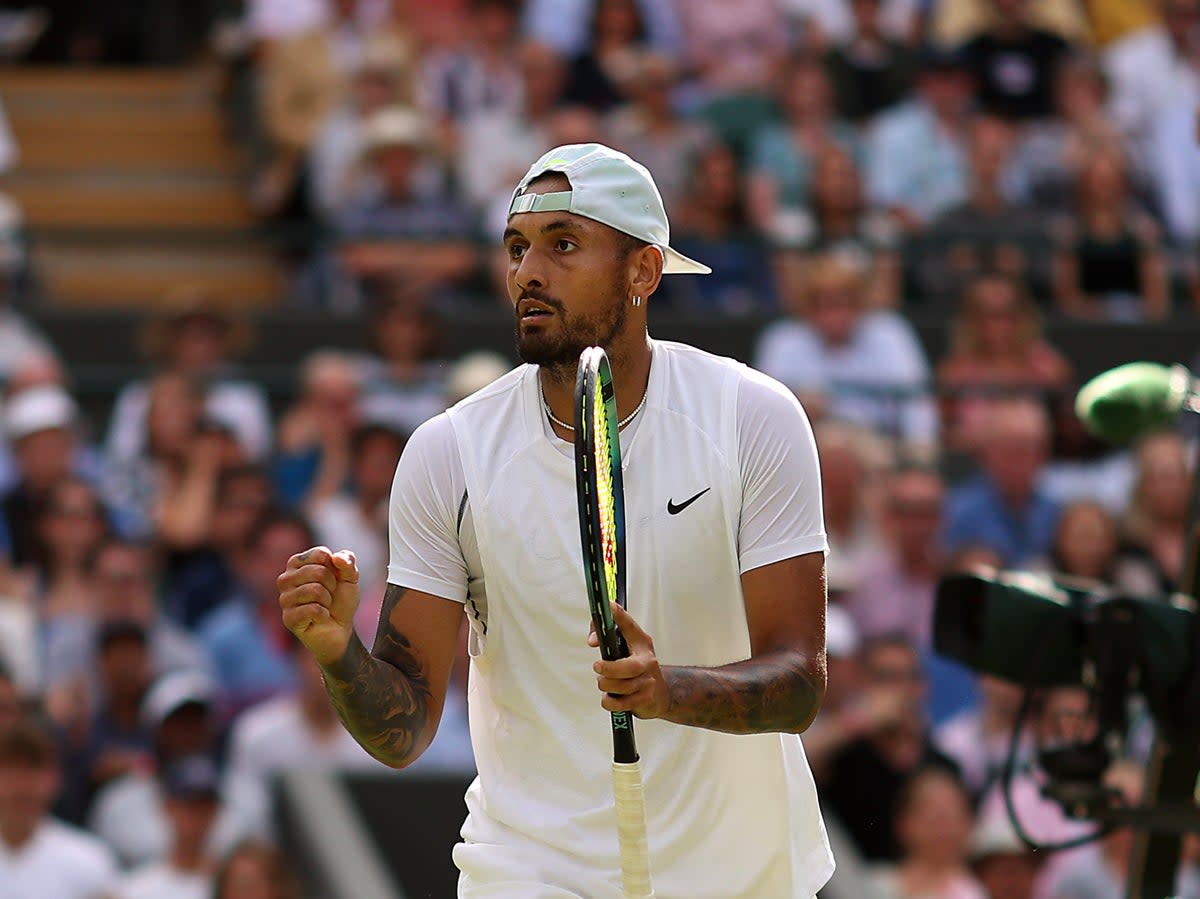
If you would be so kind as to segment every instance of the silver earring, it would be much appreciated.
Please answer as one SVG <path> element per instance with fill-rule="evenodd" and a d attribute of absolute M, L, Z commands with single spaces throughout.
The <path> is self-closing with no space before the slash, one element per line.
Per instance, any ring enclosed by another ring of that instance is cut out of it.
<path fill-rule="evenodd" d="M 635 295 L 633 298 L 632 305 L 636 307 L 641 305 L 641 299 L 640 295 Z"/>

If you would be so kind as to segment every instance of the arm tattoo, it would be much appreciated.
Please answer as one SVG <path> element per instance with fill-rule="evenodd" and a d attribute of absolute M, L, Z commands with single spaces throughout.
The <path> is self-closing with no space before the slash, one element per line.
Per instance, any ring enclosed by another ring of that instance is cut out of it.
<path fill-rule="evenodd" d="M 368 652 L 357 636 L 353 636 L 345 653 L 339 661 L 323 670 L 326 689 L 344 726 L 371 755 L 388 765 L 400 767 L 414 760 L 423 748 L 423 738 L 428 720 L 429 684 L 409 640 L 393 626 L 392 615 L 405 593 L 404 588 L 388 584 L 383 602 L 378 632 L 372 652 Z"/>
<path fill-rule="evenodd" d="M 664 666 L 663 671 L 670 690 L 670 707 L 665 717 L 676 723 L 736 734 L 775 732 L 802 732 L 812 721 L 820 705 L 823 692 L 818 685 L 822 679 L 804 655 L 792 650 L 780 650 L 735 663 L 713 668 L 677 666 Z"/>

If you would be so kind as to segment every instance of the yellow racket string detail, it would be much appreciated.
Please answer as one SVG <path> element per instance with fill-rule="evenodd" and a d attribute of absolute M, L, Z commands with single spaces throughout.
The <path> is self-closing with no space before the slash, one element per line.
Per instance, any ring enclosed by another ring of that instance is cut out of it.
<path fill-rule="evenodd" d="M 599 395 L 593 405 L 593 423 L 596 453 L 596 480 L 604 583 L 606 588 L 606 601 L 615 601 L 617 597 L 617 567 L 615 533 L 616 529 L 612 466 L 607 410 L 607 405 Z M 606 621 L 610 615 L 606 607 L 603 612 Z"/>

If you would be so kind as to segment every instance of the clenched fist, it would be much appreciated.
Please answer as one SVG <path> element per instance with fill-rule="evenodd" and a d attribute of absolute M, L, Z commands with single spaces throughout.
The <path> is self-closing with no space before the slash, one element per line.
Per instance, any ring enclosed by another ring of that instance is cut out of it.
<path fill-rule="evenodd" d="M 354 554 L 347 550 L 335 552 L 324 546 L 318 546 L 292 556 L 285 571 L 278 578 L 283 623 L 308 649 L 321 666 L 333 664 L 342 658 L 353 635 L 353 618 L 359 602 L 358 571 Z"/>

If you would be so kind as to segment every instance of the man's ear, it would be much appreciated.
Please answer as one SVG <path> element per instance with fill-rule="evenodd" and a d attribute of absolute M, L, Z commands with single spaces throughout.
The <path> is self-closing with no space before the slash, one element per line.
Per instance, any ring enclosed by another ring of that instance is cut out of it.
<path fill-rule="evenodd" d="M 647 245 L 638 251 L 630 255 L 630 286 L 632 294 L 646 299 L 656 291 L 663 273 L 664 261 L 663 253 L 655 246 Z"/>

